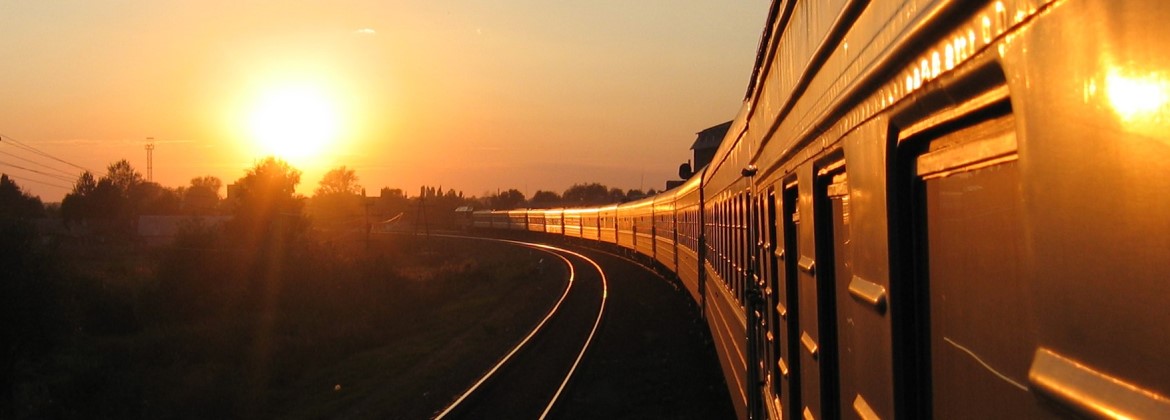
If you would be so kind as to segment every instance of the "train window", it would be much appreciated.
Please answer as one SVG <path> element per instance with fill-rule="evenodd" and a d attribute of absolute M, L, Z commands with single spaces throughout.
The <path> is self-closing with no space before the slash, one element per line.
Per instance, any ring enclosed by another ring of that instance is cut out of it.
<path fill-rule="evenodd" d="M 770 249 L 764 249 L 761 255 L 762 261 L 765 268 L 761 271 L 761 276 L 766 310 L 764 317 L 767 328 L 766 336 L 768 344 L 767 353 L 767 359 L 770 363 L 763 365 L 769 367 L 768 382 L 772 387 L 772 391 L 776 396 L 781 394 L 781 376 L 778 368 L 780 335 L 778 328 L 781 321 L 775 311 L 767 308 L 774 308 L 777 301 L 777 255 Z M 763 237 L 770 248 L 776 244 L 778 239 L 776 226 L 777 216 L 777 204 L 775 191 L 771 187 L 763 197 L 763 212 L 761 220 Z"/>
<path fill-rule="evenodd" d="M 716 246 L 716 251 L 719 261 L 718 272 L 722 281 L 726 283 L 727 279 L 726 272 L 726 256 L 727 252 L 726 245 L 726 219 L 727 207 L 725 201 L 720 201 L 718 207 L 717 213 L 718 221 L 719 240 Z"/>
<path fill-rule="evenodd" d="M 743 209 L 742 204 L 742 194 L 738 194 L 732 198 L 733 213 L 732 226 L 732 242 L 734 246 L 734 250 L 732 262 L 732 271 L 734 286 L 736 297 L 742 307 L 744 290 L 742 277 L 743 269 L 742 259 L 743 257 L 742 222 Z"/>
<path fill-rule="evenodd" d="M 906 286 L 928 291 L 918 296 L 919 315 L 926 320 L 918 333 L 929 349 L 928 378 L 934 389 L 930 406 L 936 418 L 960 415 L 979 417 L 1001 412 L 1030 413 L 1029 418 L 1040 415 L 1026 385 L 1036 337 L 1028 296 L 1029 285 L 1021 264 L 1024 257 L 1024 202 L 1016 151 L 1015 120 L 1006 101 L 980 111 L 975 115 L 925 130 L 909 138 L 901 139 L 899 158 L 910 218 L 904 222 L 915 234 L 902 244 L 915 284 Z"/>
<path fill-rule="evenodd" d="M 735 211 L 734 228 L 734 234 L 735 252 L 734 257 L 735 272 L 734 272 L 737 296 L 742 307 L 745 298 L 744 264 L 745 248 L 745 241 L 743 237 L 744 219 L 745 210 L 744 205 L 744 195 L 741 193 L 736 195 L 734 202 Z"/>

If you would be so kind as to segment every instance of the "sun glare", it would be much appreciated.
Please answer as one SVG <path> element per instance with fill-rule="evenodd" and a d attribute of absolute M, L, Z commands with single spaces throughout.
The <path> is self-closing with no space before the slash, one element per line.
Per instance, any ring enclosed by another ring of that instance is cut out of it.
<path fill-rule="evenodd" d="M 262 153 L 274 155 L 290 161 L 302 163 L 307 159 L 319 154 L 334 144 L 338 139 L 340 128 L 340 116 L 336 106 L 327 95 L 313 88 L 300 86 L 284 88 L 268 92 L 256 103 L 249 119 L 250 130 L 253 138 Z"/>

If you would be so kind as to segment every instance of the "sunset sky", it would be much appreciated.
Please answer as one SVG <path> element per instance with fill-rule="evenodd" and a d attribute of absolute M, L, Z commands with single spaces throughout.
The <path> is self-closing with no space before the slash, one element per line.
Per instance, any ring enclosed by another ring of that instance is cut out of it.
<path fill-rule="evenodd" d="M 537 0 L 361 1 L 0 1 L 0 51 L 4 71 L 0 81 L 0 134 L 102 175 L 107 164 L 124 157 L 145 175 L 147 137 L 155 138 L 153 180 L 169 187 L 185 185 L 195 176 L 212 175 L 233 183 L 259 158 L 275 153 L 305 172 L 298 191 L 310 195 L 324 171 L 342 164 L 354 169 L 371 196 L 384 186 L 415 194 L 423 183 L 476 195 L 515 187 L 530 196 L 538 189 L 562 192 L 575 182 L 598 182 L 619 188 L 661 188 L 691 155 L 688 149 L 698 131 L 735 117 L 744 95 L 769 1 L 596 1 L 579 2 Z M 80 169 L 0 143 L 0 170 L 46 202 L 60 201 L 73 182 L 11 167 L 15 165 L 73 179 Z"/>

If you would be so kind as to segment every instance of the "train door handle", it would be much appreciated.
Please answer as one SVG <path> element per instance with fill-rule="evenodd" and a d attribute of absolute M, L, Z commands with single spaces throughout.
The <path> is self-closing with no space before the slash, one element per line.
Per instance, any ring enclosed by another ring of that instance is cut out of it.
<path fill-rule="evenodd" d="M 818 358 L 819 347 L 811 336 L 806 333 L 808 332 L 802 332 L 801 343 L 810 354 L 814 360 L 817 360 Z"/>
<path fill-rule="evenodd" d="M 815 261 L 811 258 L 803 256 L 799 260 L 798 265 L 799 269 L 814 277 L 816 268 Z"/>

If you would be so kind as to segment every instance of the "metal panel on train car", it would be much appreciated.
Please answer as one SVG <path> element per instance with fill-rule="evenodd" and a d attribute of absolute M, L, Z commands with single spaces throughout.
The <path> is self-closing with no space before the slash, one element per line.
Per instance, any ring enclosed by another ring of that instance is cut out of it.
<path fill-rule="evenodd" d="M 884 289 L 878 284 L 856 275 L 853 269 L 853 235 L 851 228 L 853 213 L 847 173 L 842 169 L 818 176 L 824 189 L 819 199 L 829 220 L 818 220 L 819 228 L 826 230 L 820 237 L 827 241 L 825 253 L 833 261 L 832 270 L 817 274 L 826 282 L 832 282 L 835 289 L 834 299 L 838 382 L 837 395 L 838 413 L 844 415 L 852 412 L 862 417 L 892 410 L 890 391 L 892 384 L 886 380 L 886 362 L 873 356 L 889 355 L 881 348 L 888 340 L 882 317 L 885 309 Z"/>
<path fill-rule="evenodd" d="M 582 239 L 595 240 L 600 240 L 599 231 L 600 233 L 599 214 L 599 210 L 595 208 L 588 209 L 578 209 L 580 218 L 580 230 Z"/>
<path fill-rule="evenodd" d="M 555 234 L 563 234 L 564 230 L 563 210 L 559 209 L 555 209 L 551 210 L 544 210 L 543 213 L 545 224 L 545 232 Z"/>
<path fill-rule="evenodd" d="M 527 230 L 534 232 L 546 232 L 545 214 L 543 210 L 527 210 Z"/>
<path fill-rule="evenodd" d="M 779 220 L 774 222 L 777 235 L 778 248 L 774 255 L 777 260 L 777 269 L 770 280 L 772 284 L 768 303 L 773 312 L 769 315 L 772 322 L 770 330 L 776 337 L 773 344 L 773 380 L 771 392 L 779 397 L 779 401 L 771 401 L 773 409 L 779 403 L 779 409 L 785 418 L 801 418 L 801 407 L 799 375 L 800 369 L 800 339 L 799 328 L 800 314 L 797 267 L 799 252 L 797 245 L 797 226 L 799 222 L 798 201 L 799 194 L 796 181 L 791 179 L 783 182 L 778 186 L 781 190 L 780 195 L 774 198 Z"/>
<path fill-rule="evenodd" d="M 472 216 L 473 220 L 473 227 L 481 229 L 488 229 L 492 227 L 492 212 L 489 210 L 478 210 L 473 212 Z"/>
<path fill-rule="evenodd" d="M 915 248 L 918 282 L 930 292 L 922 312 L 929 320 L 930 378 L 933 391 L 931 405 L 935 417 L 973 416 L 982 417 L 1008 412 L 1034 418 L 1043 414 L 1026 386 L 1033 353 L 1038 344 L 1029 288 L 1023 265 L 1025 233 L 1022 189 L 1016 155 L 1015 121 L 1005 103 L 983 119 L 971 119 L 944 127 L 944 135 L 931 133 L 906 140 L 907 144 L 925 144 L 926 152 L 917 157 L 915 166 L 905 166 L 903 177 L 911 178 L 913 226 L 926 248 Z M 1006 153 L 997 165 L 978 157 L 974 150 L 1002 150 Z"/>
<path fill-rule="evenodd" d="M 491 213 L 491 227 L 494 229 L 499 229 L 504 230 L 509 229 L 510 221 L 509 215 L 507 211 L 499 210 L 492 210 Z"/>
<path fill-rule="evenodd" d="M 636 252 L 651 258 L 655 258 L 654 233 L 654 197 L 648 197 L 621 205 L 620 208 L 625 210 L 629 216 L 633 221 L 633 246 Z"/>
<path fill-rule="evenodd" d="M 565 209 L 563 212 L 564 232 L 565 236 L 578 238 L 582 237 L 582 221 L 583 209 Z"/>
<path fill-rule="evenodd" d="M 887 224 L 885 144 L 871 140 L 888 136 L 888 122 L 878 118 L 851 133 L 845 140 L 846 171 L 835 176 L 827 192 L 833 203 L 833 242 L 836 265 L 835 273 L 838 290 L 838 323 L 842 386 L 840 394 L 843 418 L 852 412 L 861 417 L 874 416 L 882 418 L 895 418 L 894 400 L 893 335 L 888 292 L 889 288 L 888 267 L 889 262 Z"/>
<path fill-rule="evenodd" d="M 611 205 L 602 207 L 598 209 L 598 237 L 601 242 L 617 244 L 617 205 Z"/>
<path fill-rule="evenodd" d="M 1033 312 L 1041 341 L 1033 353 L 1028 376 L 1029 388 L 1089 416 L 1170 417 L 1170 310 L 1166 309 L 1170 288 L 1170 180 L 1170 59 L 1170 12 L 1165 1 L 1097 1 L 1062 2 L 1038 20 L 1025 42 L 1005 41 L 1009 65 L 1022 66 L 1011 73 L 1012 91 L 1030 95 L 1026 101 L 1013 95 L 1012 103 L 1026 125 L 1021 134 L 1019 170 L 1023 190 L 1022 213 L 1028 217 L 1021 250 L 1031 257 L 1021 273 L 1036 304 Z M 1073 397 L 1088 394 L 1080 402 Z"/>
<path fill-rule="evenodd" d="M 635 246 L 635 219 L 633 209 L 626 205 L 621 205 L 616 208 L 615 213 L 615 233 L 617 245 L 628 249 L 633 250 Z"/>
<path fill-rule="evenodd" d="M 508 228 L 512 230 L 528 230 L 528 215 L 526 210 L 509 210 L 507 212 L 509 220 Z"/>
<path fill-rule="evenodd" d="M 731 203 L 735 195 L 731 190 L 713 194 L 703 205 L 709 217 L 704 220 L 708 247 L 703 264 L 707 281 L 700 285 L 704 291 L 704 303 L 707 319 L 737 412 L 742 419 L 747 417 L 748 392 L 752 392 L 756 389 L 748 375 L 746 321 L 740 293 L 734 286 L 735 271 L 732 264 L 738 245 L 734 240 L 736 229 L 734 209 Z M 732 184 L 746 184 L 741 178 Z M 736 185 L 728 188 L 741 191 Z"/>
<path fill-rule="evenodd" d="M 654 241 L 654 255 L 658 262 L 673 272 L 677 271 L 676 262 L 676 252 L 675 248 L 676 240 L 675 191 L 670 191 L 655 195 L 653 207 Z"/>
<path fill-rule="evenodd" d="M 676 195 L 676 221 L 677 253 L 678 269 L 676 273 L 682 282 L 684 286 L 696 301 L 700 301 L 699 278 L 700 263 L 699 256 L 700 236 L 702 227 L 701 223 L 702 209 L 700 205 L 701 192 L 699 188 L 701 181 L 701 175 L 695 175 L 681 187 Z"/>
<path fill-rule="evenodd" d="M 835 353 L 835 338 L 832 334 L 831 279 L 822 279 L 819 272 L 817 233 L 815 227 L 817 213 L 814 204 L 814 177 L 812 164 L 806 164 L 798 170 L 799 192 L 796 217 L 797 237 L 796 244 L 797 272 L 797 299 L 800 310 L 799 329 L 799 373 L 802 416 L 806 418 L 835 418 L 836 411 L 835 361 L 832 357 Z"/>
<path fill-rule="evenodd" d="M 740 418 L 747 418 L 746 407 L 749 389 L 754 389 L 749 383 L 747 376 L 746 345 L 746 327 L 743 311 L 733 294 L 710 263 L 703 264 L 709 281 L 705 290 L 706 296 L 705 315 L 720 361 L 731 397 Z"/>

